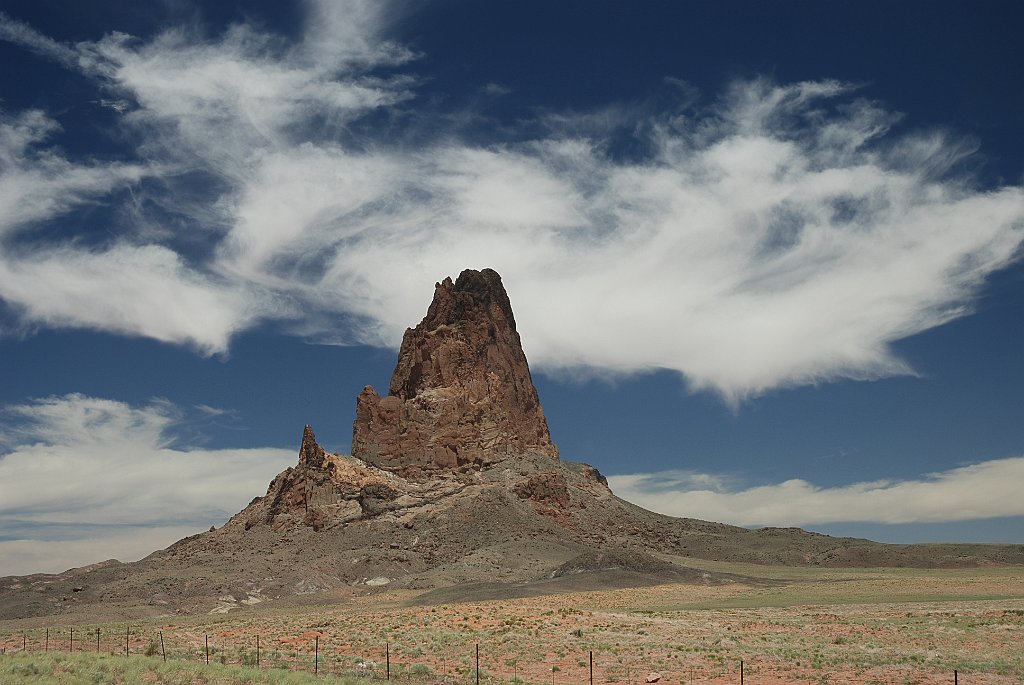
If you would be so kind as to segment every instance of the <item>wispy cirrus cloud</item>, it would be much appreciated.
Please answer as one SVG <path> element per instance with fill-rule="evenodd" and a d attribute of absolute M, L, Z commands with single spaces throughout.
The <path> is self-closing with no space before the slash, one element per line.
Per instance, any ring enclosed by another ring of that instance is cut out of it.
<path fill-rule="evenodd" d="M 41 34 L 29 25 L 0 11 L 0 40 L 19 45 L 41 56 L 59 63 L 71 68 L 78 68 L 81 54 L 75 47 L 66 45 Z"/>
<path fill-rule="evenodd" d="M 421 314 L 432 282 L 467 267 L 499 269 L 512 295 L 531 361 L 540 368 L 629 373 L 657 368 L 676 369 L 693 388 L 714 390 L 732 404 L 774 388 L 847 378 L 866 379 L 913 371 L 890 349 L 893 342 L 966 314 L 987 277 L 1016 258 L 1024 235 L 1024 189 L 1016 185 L 982 190 L 955 170 L 974 148 L 949 133 L 893 134 L 898 115 L 862 97 L 855 86 L 830 80 L 783 84 L 761 79 L 734 83 L 710 101 L 690 93 L 674 107 L 614 105 L 614 116 L 550 112 L 529 125 L 542 133 L 525 140 L 469 144 L 440 119 L 401 116 L 415 92 L 415 80 L 399 72 L 416 55 L 385 37 L 385 3 L 309 3 L 306 31 L 293 42 L 240 23 L 213 40 L 174 28 L 144 42 L 113 34 L 95 42 L 64 47 L 7 17 L 2 36 L 91 74 L 100 90 L 128 103 L 122 120 L 133 145 L 119 166 L 63 158 L 60 179 L 106 172 L 94 185 L 70 194 L 41 184 L 32 209 L 16 192 L 1 207 L 23 233 L 35 225 L 56 225 L 81 202 L 114 203 L 117 184 L 131 186 L 135 203 L 112 248 L 85 250 L 69 234 L 60 245 L 7 239 L 0 265 L 0 294 L 31 324 L 90 327 L 188 344 L 206 353 L 227 350 L 232 335 L 268 318 L 319 340 L 392 346 Z M 43 124 L 0 183 L 29 188 L 58 152 L 46 146 Z M 65 261 L 70 271 L 37 293 L 17 284 L 31 268 L 41 278 Z M 153 261 L 154 287 L 131 288 L 136 260 Z M 624 156 L 615 147 L 625 127 L 641 155 Z M 182 225 L 206 238 L 181 248 Z M 179 314 L 155 320 L 144 313 L 166 307 Z M 393 114 L 385 127 L 367 117 L 378 112 Z M 393 135 L 402 125 L 419 129 L 416 136 Z"/>
<path fill-rule="evenodd" d="M 886 524 L 939 523 L 1024 516 L 1024 501 L 1016 494 L 1024 472 L 1024 457 L 1012 457 L 969 464 L 915 479 L 862 482 L 830 487 L 821 487 L 800 479 L 755 486 L 741 486 L 728 476 L 677 471 L 609 476 L 609 483 L 617 495 L 648 509 L 673 516 L 683 516 L 747 526 L 810 526 L 849 522 Z"/>
<path fill-rule="evenodd" d="M 245 506 L 254 495 L 265 491 L 272 477 L 295 461 L 295 450 L 270 448 L 240 449 L 203 449 L 175 445 L 174 430 L 187 419 L 187 412 L 159 399 L 139 408 L 117 401 L 72 394 L 4 407 L 0 433 L 0 576 L 33 572 L 58 572 L 70 567 L 110 559 L 135 560 L 178 539 L 224 521 Z"/>
<path fill-rule="evenodd" d="M 0 206 L 5 210 L 0 216 L 0 239 L 17 228 L 27 229 L 36 223 L 60 217 L 85 203 L 90 203 L 115 191 L 136 184 L 152 172 L 143 164 L 132 163 L 104 164 L 74 163 L 58 152 L 41 146 L 61 126 L 40 110 L 30 110 L 15 116 L 8 116 L 0 112 Z"/>

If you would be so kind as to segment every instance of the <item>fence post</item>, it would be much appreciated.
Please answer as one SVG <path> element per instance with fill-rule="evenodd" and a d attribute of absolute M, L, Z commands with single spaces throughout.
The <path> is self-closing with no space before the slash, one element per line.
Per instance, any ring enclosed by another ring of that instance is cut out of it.
<path fill-rule="evenodd" d="M 27 651 L 27 638 L 26 631 L 23 630 L 23 651 Z"/>
<path fill-rule="evenodd" d="M 958 685 L 958 670 L 955 669 L 954 672 L 954 685 Z"/>
<path fill-rule="evenodd" d="M 49 631 L 47 627 L 46 629 L 45 638 L 44 651 L 48 652 L 48 635 Z"/>
<path fill-rule="evenodd" d="M 256 666 L 258 670 L 260 667 L 260 637 L 257 633 L 256 640 Z"/>
<path fill-rule="evenodd" d="M 162 658 L 165 663 L 166 661 L 166 655 L 163 636 L 162 631 L 159 632 Z"/>
<path fill-rule="evenodd" d="M 390 652 L 389 643 L 386 643 L 386 679 L 390 681 Z"/>
<path fill-rule="evenodd" d="M 744 663 L 742 659 L 740 662 L 740 667 L 741 685 L 744 685 Z"/>
<path fill-rule="evenodd" d="M 477 642 L 476 647 L 475 669 L 476 675 L 476 685 L 479 685 L 480 681 L 479 651 L 479 645 Z"/>
<path fill-rule="evenodd" d="M 591 650 L 589 653 L 589 681 L 590 685 L 593 685 L 593 653 Z"/>
<path fill-rule="evenodd" d="M 207 665 L 209 665 L 209 645 L 208 634 L 204 636 L 205 638 L 205 660 Z"/>
<path fill-rule="evenodd" d="M 70 627 L 69 651 L 69 652 L 73 652 L 73 627 Z"/>
<path fill-rule="evenodd" d="M 318 646 L 319 638 L 318 634 L 315 638 L 315 647 L 314 670 L 314 674 L 318 674 Z"/>
<path fill-rule="evenodd" d="M 126 657 L 129 656 L 129 646 L 130 628 L 126 626 L 126 634 L 125 651 Z"/>
<path fill-rule="evenodd" d="M 96 632 L 96 650 L 98 654 L 100 650 L 100 629 L 101 628 L 97 627 Z"/>

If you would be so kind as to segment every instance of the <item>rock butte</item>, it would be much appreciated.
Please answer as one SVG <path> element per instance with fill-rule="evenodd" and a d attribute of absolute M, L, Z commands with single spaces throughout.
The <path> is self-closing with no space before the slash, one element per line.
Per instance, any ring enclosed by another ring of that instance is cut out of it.
<path fill-rule="evenodd" d="M 490 483 L 549 516 L 563 514 L 571 499 L 566 473 L 550 434 L 524 354 L 509 299 L 498 274 L 491 269 L 463 271 L 454 282 L 449 278 L 435 285 L 434 297 L 422 322 L 405 333 L 388 395 L 383 398 L 369 385 L 358 395 L 351 457 L 328 453 L 318 444 L 311 425 L 304 428 L 297 467 L 287 469 L 275 478 L 266 494 L 240 513 L 247 530 L 264 523 L 279 532 L 299 523 L 319 530 L 384 515 L 430 508 L 472 484 Z M 594 467 L 578 464 L 569 466 L 574 477 L 610 496 L 606 480 Z M 500 474 L 491 467 L 503 467 Z"/>
<path fill-rule="evenodd" d="M 310 426 L 304 428 L 297 464 L 274 477 L 264 497 L 258 497 L 221 527 L 186 538 L 135 563 L 111 562 L 54 575 L 38 574 L 0 582 L 0 620 L 81 610 L 93 622 L 99 610 L 126 615 L 231 611 L 262 602 L 319 593 L 339 599 L 384 588 L 419 590 L 416 601 L 442 603 L 672 582 L 769 584 L 777 581 L 701 571 L 689 565 L 690 558 L 754 564 L 953 567 L 1024 563 L 1024 545 L 889 545 L 781 528 L 750 529 L 655 514 L 615 497 L 597 468 L 559 458 L 534 387 L 507 296 L 497 273 L 486 268 L 438 283 L 425 319 L 405 334 L 388 397 L 367 388 L 358 396 L 351 457 L 324 451 Z"/>

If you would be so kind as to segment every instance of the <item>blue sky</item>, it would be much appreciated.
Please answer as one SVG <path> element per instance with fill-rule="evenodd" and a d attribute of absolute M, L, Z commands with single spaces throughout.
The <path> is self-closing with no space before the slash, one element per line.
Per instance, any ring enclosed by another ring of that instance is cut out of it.
<path fill-rule="evenodd" d="M 423 317 L 435 281 L 466 268 L 496 268 L 505 280 L 552 432 L 565 458 L 596 464 L 621 496 L 658 511 L 747 525 L 788 525 L 888 541 L 1024 541 L 1024 510 L 1017 492 L 1024 479 L 1024 150 L 1019 3 L 782 3 L 390 2 L 88 3 L 5 0 L 0 17 L 0 465 L 0 573 L 54 571 L 111 557 L 130 560 L 231 516 L 294 460 L 303 423 L 311 423 L 328 450 L 348 452 L 355 396 L 366 383 L 385 389 L 403 330 Z"/>

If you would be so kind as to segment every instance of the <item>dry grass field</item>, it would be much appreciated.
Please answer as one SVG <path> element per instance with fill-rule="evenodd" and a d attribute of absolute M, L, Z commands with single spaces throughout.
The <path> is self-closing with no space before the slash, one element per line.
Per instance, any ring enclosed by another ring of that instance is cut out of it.
<path fill-rule="evenodd" d="M 256 666 L 256 639 L 259 635 L 261 670 L 312 672 L 316 645 L 319 677 L 384 678 L 389 653 L 392 681 L 474 682 L 476 647 L 480 647 L 481 681 L 568 684 L 589 683 L 591 651 L 595 683 L 643 683 L 652 674 L 660 675 L 660 683 L 739 683 L 742 660 L 745 683 L 952 683 L 956 669 L 961 683 L 1024 683 L 1024 567 L 997 567 L 967 570 L 879 569 L 827 569 L 748 566 L 687 560 L 702 569 L 765 578 L 772 583 L 709 585 L 678 584 L 496 601 L 414 605 L 412 591 L 372 593 L 320 605 L 259 606 L 219 615 L 162 617 L 141 622 L 95 625 L 79 617 L 0 623 L 0 639 L 5 651 L 0 682 L 42 682 L 50 667 L 40 651 L 67 652 L 69 627 L 75 627 L 75 649 L 95 654 L 81 669 L 94 673 L 101 663 L 111 682 L 254 682 L 251 670 L 227 669 L 220 664 Z M 132 674 L 111 675 L 124 651 L 126 631 L 132 657 Z M 62 672 L 74 673 L 76 658 L 60 660 Z M 163 664 L 159 640 L 162 632 L 169 666 Z M 205 666 L 207 636 L 211 647 L 211 666 Z M 95 661 L 97 627 L 102 661 Z M 70 678 L 51 682 L 107 682 Z M 34 672 L 23 665 L 35 655 Z"/>

